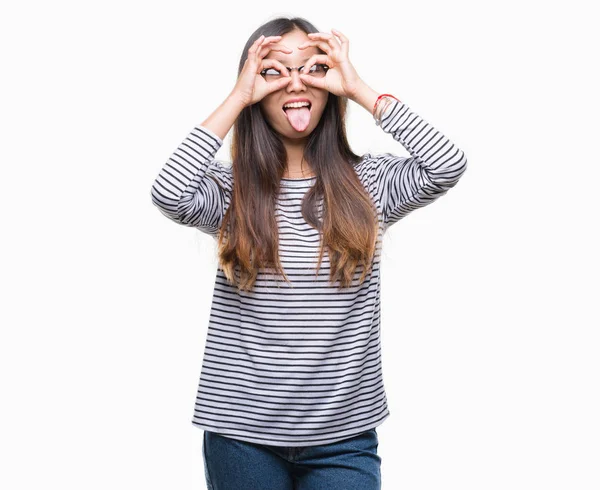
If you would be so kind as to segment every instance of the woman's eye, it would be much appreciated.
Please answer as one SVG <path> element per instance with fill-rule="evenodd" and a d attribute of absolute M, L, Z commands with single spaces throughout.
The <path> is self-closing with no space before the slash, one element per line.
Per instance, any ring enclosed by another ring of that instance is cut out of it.
<path fill-rule="evenodd" d="M 320 64 L 315 64 L 317 65 L 313 65 L 310 69 L 309 72 L 313 73 L 318 72 L 324 72 L 326 67 L 326 65 Z"/>
<path fill-rule="evenodd" d="M 280 71 L 277 70 L 272 68 L 271 68 L 264 70 L 263 74 L 264 73 L 266 75 L 280 75 Z"/>

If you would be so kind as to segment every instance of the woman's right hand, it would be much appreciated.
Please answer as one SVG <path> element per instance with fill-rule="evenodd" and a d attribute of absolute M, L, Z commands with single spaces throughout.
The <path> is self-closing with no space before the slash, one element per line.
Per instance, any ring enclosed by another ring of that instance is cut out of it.
<path fill-rule="evenodd" d="M 276 60 L 263 58 L 271 51 L 278 51 L 292 53 L 291 49 L 283 45 L 277 46 L 272 44 L 281 40 L 281 36 L 270 36 L 265 38 L 263 34 L 251 46 L 248 51 L 248 56 L 241 71 L 231 95 L 241 101 L 244 105 L 244 107 L 252 105 L 259 101 L 267 95 L 284 87 L 290 82 L 291 77 L 287 69 L 283 64 Z M 274 68 L 284 75 L 279 81 L 267 82 L 259 72 L 267 68 Z"/>

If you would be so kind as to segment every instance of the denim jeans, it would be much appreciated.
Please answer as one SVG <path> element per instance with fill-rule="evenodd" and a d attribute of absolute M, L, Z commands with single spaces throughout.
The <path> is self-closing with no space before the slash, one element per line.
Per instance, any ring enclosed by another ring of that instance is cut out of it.
<path fill-rule="evenodd" d="M 206 481 L 208 490 L 381 490 L 381 458 L 377 455 L 378 439 L 376 429 L 374 428 L 344 440 L 324 445 L 296 447 L 264 445 L 229 438 L 210 431 L 204 431 L 202 450 Z"/>

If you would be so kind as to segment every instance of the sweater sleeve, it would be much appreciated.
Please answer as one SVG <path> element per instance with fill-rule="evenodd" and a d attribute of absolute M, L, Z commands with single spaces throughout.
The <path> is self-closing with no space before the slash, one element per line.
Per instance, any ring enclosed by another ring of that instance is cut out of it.
<path fill-rule="evenodd" d="M 222 139 L 212 131 L 202 126 L 195 126 L 166 162 L 156 178 L 151 188 L 151 200 L 165 216 L 182 225 L 197 228 L 201 231 L 216 237 L 232 193 L 232 175 L 231 168 L 214 159 L 215 155 L 223 143 Z"/>
<path fill-rule="evenodd" d="M 429 124 L 402 102 L 394 100 L 381 118 L 381 128 L 404 146 L 412 157 L 404 157 L 386 153 L 375 156 L 374 190 L 380 205 L 386 229 L 416 209 L 426 206 L 444 194 L 455 185 L 466 170 L 467 160 L 462 150 L 457 147 L 445 136 Z"/>

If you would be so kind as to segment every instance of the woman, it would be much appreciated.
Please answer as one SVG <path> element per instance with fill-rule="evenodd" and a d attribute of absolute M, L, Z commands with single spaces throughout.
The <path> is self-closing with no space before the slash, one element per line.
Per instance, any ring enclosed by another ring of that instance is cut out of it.
<path fill-rule="evenodd" d="M 199 386 L 192 423 L 204 430 L 203 455 L 208 487 L 216 489 L 380 489 L 381 481 L 376 428 L 389 416 L 381 369 L 380 341 L 380 253 L 382 233 L 413 210 L 431 203 L 454 186 L 467 167 L 464 153 L 396 97 L 376 92 L 364 82 L 348 59 L 349 41 L 341 32 L 322 33 L 303 18 L 275 18 L 257 29 L 248 41 L 239 64 L 237 82 L 228 97 L 205 121 L 192 130 L 171 156 L 152 185 L 152 201 L 167 217 L 183 225 L 198 228 L 218 240 L 219 260 Z M 355 155 L 347 142 L 344 123 L 348 98 L 372 113 L 377 125 L 405 147 L 412 157 L 401 157 L 388 153 Z M 231 167 L 213 158 L 233 125 Z"/>

